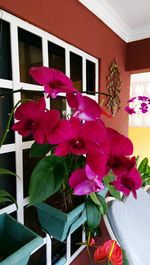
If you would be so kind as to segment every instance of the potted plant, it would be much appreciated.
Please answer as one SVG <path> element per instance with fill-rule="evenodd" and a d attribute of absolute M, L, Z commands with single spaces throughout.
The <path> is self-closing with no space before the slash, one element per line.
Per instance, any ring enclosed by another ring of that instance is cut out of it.
<path fill-rule="evenodd" d="M 84 222 L 86 219 L 85 229 L 89 243 L 91 237 L 95 236 L 98 232 L 101 215 L 106 213 L 107 207 L 104 198 L 107 190 L 114 196 L 118 198 L 121 190 L 127 197 L 131 191 L 136 198 L 136 190 L 141 187 L 142 183 L 139 171 L 136 168 L 136 161 L 135 157 L 130 157 L 133 153 L 133 145 L 129 138 L 110 128 L 107 128 L 101 118 L 101 114 L 106 114 L 96 102 L 92 99 L 79 93 L 73 86 L 72 80 L 58 70 L 41 66 L 42 67 L 32 67 L 29 72 L 33 79 L 38 83 L 43 86 L 47 97 L 55 98 L 61 93 L 65 93 L 67 102 L 72 110 L 71 115 L 65 119 L 61 117 L 60 113 L 57 109 L 47 110 L 44 96 L 37 102 L 29 100 L 29 101 L 20 105 L 16 110 L 14 115 L 17 120 L 12 129 L 24 137 L 32 134 L 35 141 L 32 145 L 30 155 L 42 157 L 33 171 L 30 179 L 29 192 L 30 205 L 35 205 L 38 209 L 40 221 L 43 228 L 60 240 L 64 240 L 72 227 L 67 228 L 67 232 L 60 235 L 54 234 L 54 223 L 57 231 L 58 230 L 58 222 L 52 221 L 50 232 L 47 225 L 52 217 L 48 218 L 48 211 L 51 216 L 52 210 L 50 206 L 45 204 L 54 196 L 53 202 L 57 203 L 60 198 L 58 205 L 66 211 L 71 204 L 75 209 L 74 199 L 79 198 L 85 203 L 85 207 L 81 204 L 76 210 L 69 213 L 67 218 L 65 212 L 60 219 L 67 220 L 72 219 L 72 226 L 80 219 Z M 54 209 L 54 216 L 60 215 L 60 210 Z M 72 212 L 77 212 L 76 216 L 72 218 Z M 42 211 L 43 217 L 40 216 Z"/>
<path fill-rule="evenodd" d="M 10 265 L 26 265 L 32 252 L 41 245 L 43 244 L 43 239 L 31 230 L 20 223 L 15 219 L 8 214 L 6 213 L 2 213 L 4 214 L 0 214 L 0 264 L 3 265 L 9 264 Z M 16 204 L 16 208 L 18 208 L 17 203 L 15 199 L 10 193 L 3 189 L 0 189 L 0 203 L 4 203 L 9 202 L 14 203 Z M 2 146 L 6 138 L 14 110 L 12 110 L 12 111 L 9 118 L 8 123 L 3 136 L 1 140 L 0 141 L 0 147 Z M 0 175 L 8 175 L 15 176 L 17 175 L 13 172 L 9 170 L 4 168 L 0 168 Z"/>
<path fill-rule="evenodd" d="M 4 265 L 8 264 L 11 265 L 26 265 L 33 250 L 34 250 L 39 247 L 43 243 L 43 239 L 32 231 L 17 221 L 9 215 L 5 213 L 0 215 L 0 264 Z"/>

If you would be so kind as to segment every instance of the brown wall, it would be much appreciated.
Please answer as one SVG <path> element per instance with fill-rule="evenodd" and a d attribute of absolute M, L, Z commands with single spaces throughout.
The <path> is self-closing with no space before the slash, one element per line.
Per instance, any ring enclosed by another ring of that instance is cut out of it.
<path fill-rule="evenodd" d="M 116 58 L 118 62 L 121 74 L 122 83 L 121 100 L 121 111 L 117 114 L 115 118 L 109 119 L 105 119 L 108 126 L 114 127 L 123 133 L 127 134 L 128 120 L 127 115 L 124 110 L 129 94 L 129 73 L 125 72 L 126 48 L 126 44 L 102 22 L 94 15 L 76 0 L 5 0 L 0 0 L 0 7 L 5 10 L 49 32 L 74 45 L 93 55 L 101 60 L 101 65 L 99 75 L 101 91 L 104 91 L 106 86 L 106 77 L 108 74 L 108 68 L 113 59 Z"/>
<path fill-rule="evenodd" d="M 150 38 L 148 39 L 146 39 L 129 43 L 127 45 L 127 56 L 126 69 L 130 71 L 150 71 Z"/>
<path fill-rule="evenodd" d="M 128 115 L 125 113 L 124 108 L 129 95 L 129 73 L 125 72 L 126 50 L 126 44 L 102 22 L 76 0 L 4 0 L 0 0 L 0 7 L 5 10 L 47 31 L 70 43 L 100 59 L 101 60 L 101 64 L 99 72 L 100 87 L 101 91 L 105 91 L 106 83 L 106 77 L 108 74 L 109 67 L 113 59 L 116 58 L 119 65 L 122 80 L 121 101 L 121 110 L 113 119 L 105 119 L 107 125 L 117 129 L 126 134 L 128 126 Z M 74 264 L 90 264 L 87 255 L 83 252 L 74 262 Z"/>

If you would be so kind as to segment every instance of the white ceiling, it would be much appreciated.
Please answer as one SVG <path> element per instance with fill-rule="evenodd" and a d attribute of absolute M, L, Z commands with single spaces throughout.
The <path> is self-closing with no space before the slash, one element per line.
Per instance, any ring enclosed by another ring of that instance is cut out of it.
<path fill-rule="evenodd" d="M 150 38 L 150 0 L 78 0 L 99 18 L 112 29 L 115 33 L 121 37 L 124 41 L 129 42 L 142 39 L 149 38 Z"/>

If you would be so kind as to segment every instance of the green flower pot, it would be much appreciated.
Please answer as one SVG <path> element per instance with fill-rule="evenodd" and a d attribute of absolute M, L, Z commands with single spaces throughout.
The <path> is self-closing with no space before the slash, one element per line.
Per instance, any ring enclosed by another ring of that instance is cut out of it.
<path fill-rule="evenodd" d="M 58 209 L 55 208 L 42 202 L 36 205 L 35 205 L 37 209 L 39 219 L 42 229 L 46 231 L 49 235 L 53 236 L 56 239 L 60 241 L 64 241 L 69 233 L 76 229 L 85 222 L 86 218 L 85 205 L 84 203 L 80 205 L 79 206 L 68 213 L 63 212 Z"/>
<path fill-rule="evenodd" d="M 17 221 L 9 215 L 5 213 L 1 215 L 0 216 L 0 265 L 26 265 L 33 250 L 34 250 L 39 247 L 43 243 L 43 239 L 32 231 Z"/>
<path fill-rule="evenodd" d="M 42 229 L 46 231 L 49 235 L 53 236 L 56 239 L 62 242 L 67 238 L 68 234 L 73 232 L 86 221 L 86 217 L 85 204 L 83 203 L 68 213 L 65 213 L 45 203 L 42 202 L 35 205 L 37 209 L 40 224 L 41 224 Z M 106 188 L 103 191 L 99 193 L 101 196 L 105 197 L 107 192 Z"/>

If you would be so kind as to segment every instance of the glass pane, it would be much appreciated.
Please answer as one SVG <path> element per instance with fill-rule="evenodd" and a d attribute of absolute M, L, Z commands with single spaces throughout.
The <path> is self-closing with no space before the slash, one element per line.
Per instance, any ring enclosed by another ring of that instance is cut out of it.
<path fill-rule="evenodd" d="M 23 149 L 23 175 L 24 191 L 24 197 L 27 197 L 28 195 L 29 185 L 30 177 L 34 168 L 38 162 L 41 158 L 30 158 L 30 151 L 29 149 L 25 149 L 24 151 Z"/>
<path fill-rule="evenodd" d="M 19 52 L 20 70 L 20 81 L 28 83 L 35 83 L 30 76 L 28 72 L 30 67 L 35 66 L 40 66 L 43 64 L 42 57 L 42 42 L 41 38 L 36 35 L 19 28 L 18 30 L 19 44 Z"/>
<path fill-rule="evenodd" d="M 61 257 L 65 255 L 66 251 L 66 243 L 64 242 L 57 241 L 57 240 L 53 238 L 52 241 L 52 264 L 56 264 L 54 263 L 57 262 Z"/>
<path fill-rule="evenodd" d="M 38 91 L 40 92 L 36 91 L 22 90 L 21 97 L 21 99 L 31 99 L 37 101 L 44 95 L 44 92 Z M 24 141 L 29 141 L 33 140 L 33 136 L 31 135 L 27 136 L 29 137 L 23 137 L 23 141 L 26 142 Z"/>
<path fill-rule="evenodd" d="M 65 73 L 65 49 L 51 42 L 48 43 L 49 59 L 49 67 L 55 68 Z"/>
<path fill-rule="evenodd" d="M 73 82 L 75 88 L 77 88 L 81 93 L 82 89 L 82 57 L 75 54 L 71 52 L 70 55 L 70 76 Z"/>
<path fill-rule="evenodd" d="M 94 95 L 95 93 L 95 63 L 92 62 L 88 60 L 86 60 L 86 91 L 89 95 L 90 94 Z"/>
<path fill-rule="evenodd" d="M 71 255 L 72 255 L 76 252 L 78 248 L 81 248 L 79 247 L 81 246 L 76 243 L 82 242 L 82 233 L 83 227 L 81 226 L 71 234 Z"/>
<path fill-rule="evenodd" d="M 55 109 L 59 110 L 61 114 L 61 118 L 66 118 L 66 101 L 65 97 L 57 96 L 57 98 L 53 99 L 51 97 L 50 102 L 50 107 L 51 109 Z"/>
<path fill-rule="evenodd" d="M 36 208 L 32 206 L 28 207 L 25 207 L 24 210 L 25 221 L 25 225 L 35 232 L 39 234 L 40 236 L 45 237 L 45 233 L 41 230 L 41 227 L 38 220 L 38 216 Z"/>
<path fill-rule="evenodd" d="M 46 245 L 44 245 L 44 246 L 37 250 L 36 251 L 36 252 L 31 255 L 29 260 L 27 264 L 28 265 L 46 265 Z"/>
<path fill-rule="evenodd" d="M 10 38 L 10 25 L 9 23 L 2 20 L 1 20 L 0 37 L 0 78 L 5 79 L 11 80 L 12 78 L 11 60 L 11 55 Z"/>
<path fill-rule="evenodd" d="M 0 94 L 6 94 L 1 96 L 0 97 L 0 139 L 1 139 L 3 135 L 6 128 L 9 117 L 9 115 L 13 107 L 13 98 L 12 94 L 7 93 L 13 91 L 9 89 L 0 88 Z M 14 141 L 14 133 L 11 129 L 11 128 L 13 121 L 12 122 L 10 126 L 10 131 L 9 131 L 5 140 L 4 144 L 13 143 Z"/>
<path fill-rule="evenodd" d="M 15 199 L 16 197 L 16 178 L 15 176 L 7 175 L 3 174 L 5 175 L 0 175 L 0 189 L 3 189 L 10 193 Z M 12 153 L 0 154 L 0 167 L 3 168 L 10 170 L 15 173 L 15 154 L 14 152 L 10 152 Z M 8 203 L 2 204 L 1 202 L 0 207 L 1 208 L 5 206 L 9 204 Z"/>

